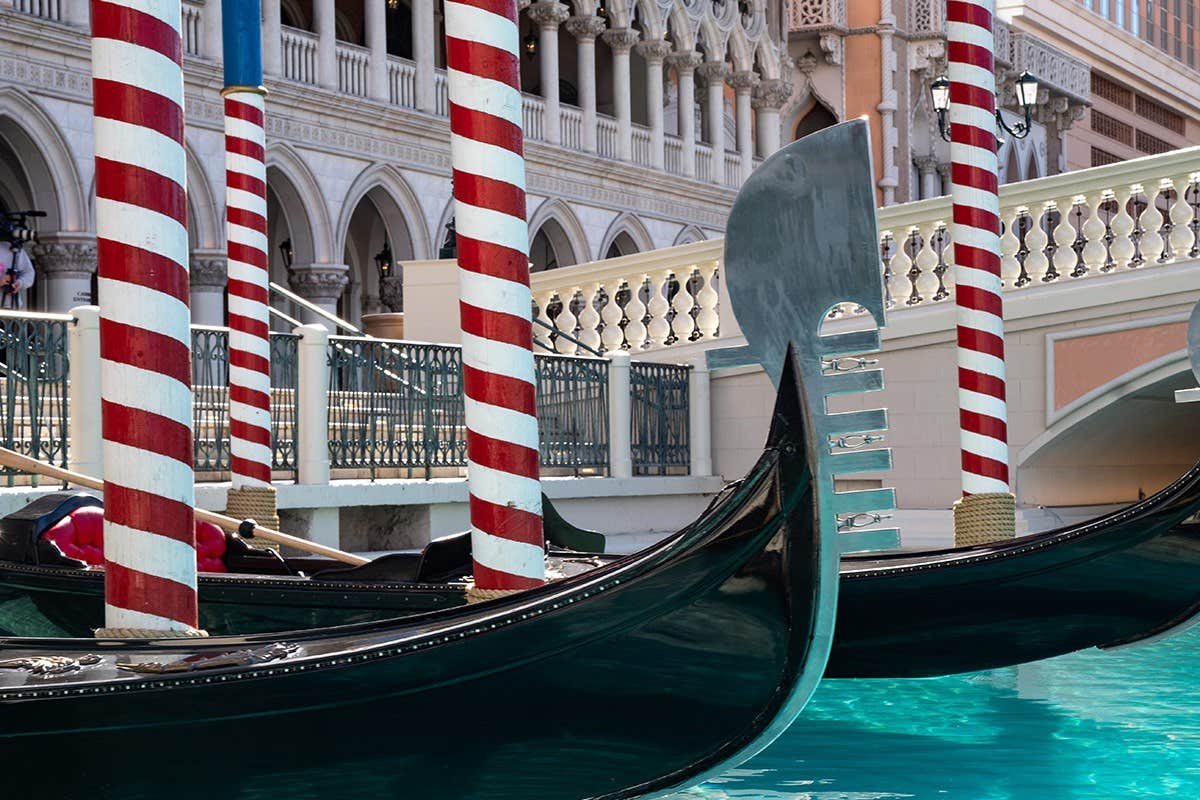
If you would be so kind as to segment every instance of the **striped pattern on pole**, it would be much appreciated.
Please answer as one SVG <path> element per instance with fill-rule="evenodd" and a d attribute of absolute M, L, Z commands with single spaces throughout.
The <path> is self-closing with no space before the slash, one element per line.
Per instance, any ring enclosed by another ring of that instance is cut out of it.
<path fill-rule="evenodd" d="M 529 278 L 517 17 L 516 0 L 448 0 L 445 5 L 447 65 L 460 292 L 460 306 L 472 540 L 476 585 L 483 589 L 523 589 L 544 583 L 544 568 Z"/>
<path fill-rule="evenodd" d="M 961 456 L 964 495 L 1009 492 L 1006 396 L 999 243 L 1000 229 L 996 145 L 993 14 L 994 0 L 948 0 L 946 21 L 950 94 L 952 214 L 956 290 Z"/>
<path fill-rule="evenodd" d="M 102 405 L 107 627 L 186 631 L 197 625 L 196 564 L 192 507 L 194 499 L 188 249 L 186 210 L 183 95 L 179 0 L 92 0 L 94 115 Z"/>
<path fill-rule="evenodd" d="M 259 91 L 232 89 L 225 92 L 225 123 L 228 261 L 230 427 L 232 488 L 270 486 L 271 472 L 269 297 L 264 114 L 264 98 Z"/>

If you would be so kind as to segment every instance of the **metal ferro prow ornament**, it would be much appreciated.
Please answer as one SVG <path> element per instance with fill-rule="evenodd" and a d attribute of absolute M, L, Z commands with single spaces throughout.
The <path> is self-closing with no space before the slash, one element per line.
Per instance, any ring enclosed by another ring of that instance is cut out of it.
<path fill-rule="evenodd" d="M 868 124 L 856 119 L 820 131 L 788 145 L 767 159 L 744 184 L 730 213 L 726 231 L 723 279 L 748 346 L 708 352 L 709 368 L 760 363 L 776 385 L 790 343 L 803 384 L 810 465 L 813 473 L 817 521 L 823 533 L 838 540 L 840 553 L 896 548 L 899 530 L 875 528 L 895 507 L 894 488 L 835 492 L 835 477 L 890 470 L 892 453 L 886 448 L 868 449 L 882 439 L 887 426 L 885 409 L 828 413 L 829 397 L 883 389 L 883 374 L 867 355 L 879 350 L 884 307 L 876 217 L 876 200 Z M 831 309 L 846 302 L 867 312 L 834 322 L 829 320 Z M 822 566 L 827 585 L 836 592 L 839 565 L 836 557 Z M 834 603 L 829 603 L 829 617 L 817 630 L 832 641 Z"/>

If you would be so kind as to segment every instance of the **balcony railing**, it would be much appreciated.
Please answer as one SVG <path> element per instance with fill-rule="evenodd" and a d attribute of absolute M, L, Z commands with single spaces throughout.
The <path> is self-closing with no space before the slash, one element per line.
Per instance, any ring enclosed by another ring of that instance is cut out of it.
<path fill-rule="evenodd" d="M 410 108 L 416 108 L 416 67 L 412 61 L 395 56 L 389 56 L 387 66 L 389 102 L 394 105 Z"/>
<path fill-rule="evenodd" d="M 599 155 L 606 158 L 614 159 L 618 158 L 618 128 L 616 120 L 610 117 L 602 115 L 597 115 L 597 150 Z"/>
<path fill-rule="evenodd" d="M 560 142 L 562 146 L 575 150 L 582 150 L 583 144 L 582 137 L 583 123 L 581 110 L 573 106 L 563 105 L 560 109 Z"/>
<path fill-rule="evenodd" d="M 789 31 L 796 32 L 835 30 L 845 30 L 847 25 L 847 0 L 791 0 L 788 6 L 789 22 Z"/>
<path fill-rule="evenodd" d="M 284 76 L 290 80 L 304 84 L 317 85 L 317 54 L 318 36 L 310 32 L 283 26 L 281 37 L 281 56 Z"/>
<path fill-rule="evenodd" d="M 185 54 L 195 56 L 200 54 L 201 16 L 202 6 L 193 2 L 183 2 L 182 7 L 182 31 L 183 50 Z"/>
<path fill-rule="evenodd" d="M 15 0 L 14 7 L 16 11 L 43 19 L 54 21 L 61 21 L 62 17 L 60 0 Z"/>
<path fill-rule="evenodd" d="M 544 140 L 545 107 L 541 98 L 525 94 L 522 97 L 522 114 L 524 135 L 526 139 Z"/>
<path fill-rule="evenodd" d="M 367 78 L 370 54 L 367 48 L 343 42 L 336 42 L 336 57 L 338 72 L 338 85 L 341 92 L 352 96 L 366 97 L 368 93 Z"/>

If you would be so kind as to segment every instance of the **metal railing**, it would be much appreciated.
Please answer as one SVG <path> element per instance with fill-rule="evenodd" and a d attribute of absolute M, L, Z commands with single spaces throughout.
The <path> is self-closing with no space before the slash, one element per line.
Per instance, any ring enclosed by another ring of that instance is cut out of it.
<path fill-rule="evenodd" d="M 543 468 L 568 468 L 577 474 L 582 470 L 607 471 L 610 459 L 608 421 L 608 361 L 603 359 L 554 355 L 537 355 L 535 361 L 540 448 L 540 463 Z"/>
<path fill-rule="evenodd" d="M 228 366 L 228 328 L 192 326 L 192 355 L 194 466 L 195 472 L 224 472 L 230 470 Z M 297 415 L 297 345 L 299 337 L 293 334 L 271 332 L 270 336 L 271 374 L 272 470 L 293 472 L 296 468 L 295 430 Z"/>
<path fill-rule="evenodd" d="M 687 474 L 690 466 L 689 413 L 689 380 L 691 367 L 679 365 L 633 362 L 630 374 L 632 402 L 632 447 L 633 471 L 635 475 Z"/>
<path fill-rule="evenodd" d="M 71 318 L 65 315 L 0 313 L 0 378 L 3 388 L 2 438 L 5 447 L 42 461 L 66 467 L 68 452 L 68 403 L 67 398 L 69 367 L 67 333 Z M 13 485 L 17 471 L 2 469 L 7 485 Z"/>

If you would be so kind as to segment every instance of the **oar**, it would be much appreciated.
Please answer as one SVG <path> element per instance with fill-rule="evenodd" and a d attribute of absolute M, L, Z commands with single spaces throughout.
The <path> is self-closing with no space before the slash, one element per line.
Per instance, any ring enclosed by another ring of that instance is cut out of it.
<path fill-rule="evenodd" d="M 0 464 L 24 472 L 37 474 L 103 492 L 103 482 L 93 477 L 44 463 L 4 447 L 0 447 Z M 369 563 L 369 559 L 270 529 L 256 524 L 252 530 L 255 537 L 357 566 Z M 228 531 L 238 532 L 243 521 L 195 507 L 194 512 L 197 519 L 214 524 Z"/>

